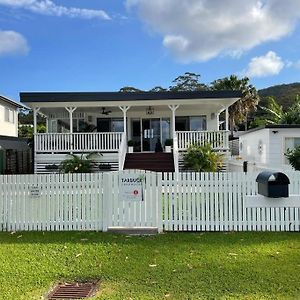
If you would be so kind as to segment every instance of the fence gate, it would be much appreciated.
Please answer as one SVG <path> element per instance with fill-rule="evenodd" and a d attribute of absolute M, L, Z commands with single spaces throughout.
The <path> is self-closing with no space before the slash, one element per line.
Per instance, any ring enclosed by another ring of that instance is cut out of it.
<path fill-rule="evenodd" d="M 103 203 L 105 215 L 103 217 L 103 227 L 104 231 L 118 229 L 156 229 L 162 232 L 161 207 L 160 203 L 161 199 L 161 174 L 146 171 L 132 170 L 125 170 L 127 171 L 111 172 L 105 173 L 104 175 Z"/>

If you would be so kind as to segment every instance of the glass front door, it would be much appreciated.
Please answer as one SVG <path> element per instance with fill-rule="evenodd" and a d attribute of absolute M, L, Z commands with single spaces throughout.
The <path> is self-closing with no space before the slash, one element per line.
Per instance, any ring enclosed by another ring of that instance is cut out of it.
<path fill-rule="evenodd" d="M 134 152 L 155 152 L 157 144 L 159 141 L 163 147 L 165 140 L 170 137 L 170 118 L 153 118 L 151 119 L 131 119 L 131 138 L 134 142 L 135 146 L 134 147 Z"/>
<path fill-rule="evenodd" d="M 160 140 L 160 119 L 143 119 L 142 122 L 143 144 L 142 151 L 155 151 L 156 143 L 161 141 Z"/>

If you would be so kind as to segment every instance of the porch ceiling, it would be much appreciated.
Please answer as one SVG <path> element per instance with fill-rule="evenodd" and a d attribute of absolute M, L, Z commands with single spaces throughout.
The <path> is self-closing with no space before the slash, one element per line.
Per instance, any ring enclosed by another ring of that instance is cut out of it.
<path fill-rule="evenodd" d="M 174 102 L 175 101 L 165 101 L 162 103 L 153 102 L 145 103 L 145 101 L 142 103 L 138 102 L 128 103 L 128 102 L 121 105 L 121 103 L 103 103 L 99 102 L 95 103 L 66 103 L 55 103 L 51 102 L 43 103 L 34 103 L 34 106 L 28 105 L 33 108 L 36 107 L 40 107 L 40 112 L 48 116 L 55 113 L 61 112 L 66 113 L 65 107 L 77 107 L 76 112 L 91 113 L 97 113 L 97 111 L 99 115 L 108 116 L 102 113 L 102 108 L 111 111 L 112 115 L 114 113 L 122 115 L 122 112 L 119 107 L 124 105 L 130 106 L 129 112 L 135 112 L 137 113 L 145 111 L 149 106 L 153 107 L 155 111 L 159 111 L 161 112 L 165 111 L 170 112 L 168 105 L 173 104 L 178 104 L 179 106 L 178 111 L 191 110 L 196 110 L 204 112 L 211 112 L 218 113 L 222 111 L 234 103 L 236 99 L 227 98 L 225 99 L 197 99 Z"/>

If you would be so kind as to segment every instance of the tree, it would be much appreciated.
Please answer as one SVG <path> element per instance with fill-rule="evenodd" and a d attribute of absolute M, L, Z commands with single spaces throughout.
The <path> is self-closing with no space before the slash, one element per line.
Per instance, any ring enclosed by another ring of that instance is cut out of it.
<path fill-rule="evenodd" d="M 157 86 L 149 90 L 149 92 L 162 92 L 169 91 L 167 89 L 160 86 Z"/>
<path fill-rule="evenodd" d="M 137 88 L 130 86 L 124 86 L 126 87 L 122 87 L 119 91 L 120 92 L 134 92 L 132 93 L 137 92 L 142 92 L 144 91 Z"/>
<path fill-rule="evenodd" d="M 292 106 L 284 113 L 280 121 L 281 124 L 300 124 L 300 97 L 297 95 Z"/>
<path fill-rule="evenodd" d="M 250 124 L 250 128 L 254 128 L 259 126 L 263 126 L 269 124 L 277 124 L 281 123 L 284 113 L 282 106 L 276 101 L 274 97 L 267 97 L 266 100 L 266 106 L 259 106 L 260 114 L 260 116 L 255 118 L 254 119 Z"/>
<path fill-rule="evenodd" d="M 300 171 L 300 146 L 297 146 L 295 149 L 291 150 L 288 149 L 285 155 L 287 158 L 289 162 L 296 171 Z"/>
<path fill-rule="evenodd" d="M 231 76 L 216 80 L 211 83 L 211 90 L 238 90 L 242 92 L 242 98 L 229 107 L 229 119 L 231 132 L 233 133 L 233 130 L 236 125 L 242 122 L 246 119 L 248 113 L 255 110 L 260 98 L 257 91 L 254 86 L 249 83 L 249 78 L 245 77 L 240 79 L 235 75 L 231 75 Z"/>
<path fill-rule="evenodd" d="M 204 84 L 199 82 L 200 76 L 201 75 L 189 72 L 185 72 L 184 75 L 181 75 L 176 78 L 171 82 L 174 84 L 169 87 L 170 92 L 171 91 L 176 91 L 174 92 L 183 91 L 199 91 L 208 90 L 208 87 Z"/>

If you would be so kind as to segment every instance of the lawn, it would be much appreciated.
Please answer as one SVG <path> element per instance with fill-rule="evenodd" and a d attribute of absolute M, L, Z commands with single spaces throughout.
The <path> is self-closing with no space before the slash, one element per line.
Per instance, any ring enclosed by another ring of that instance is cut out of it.
<path fill-rule="evenodd" d="M 93 232 L 57 232 L 23 233 L 0 233 L 0 299 L 12 300 L 25 299 L 43 299 L 43 295 L 56 283 L 62 281 L 101 279 L 100 291 L 94 299 L 236 299 L 300 299 L 300 233 L 166 233 L 158 236 L 142 237 L 133 237 Z"/>

